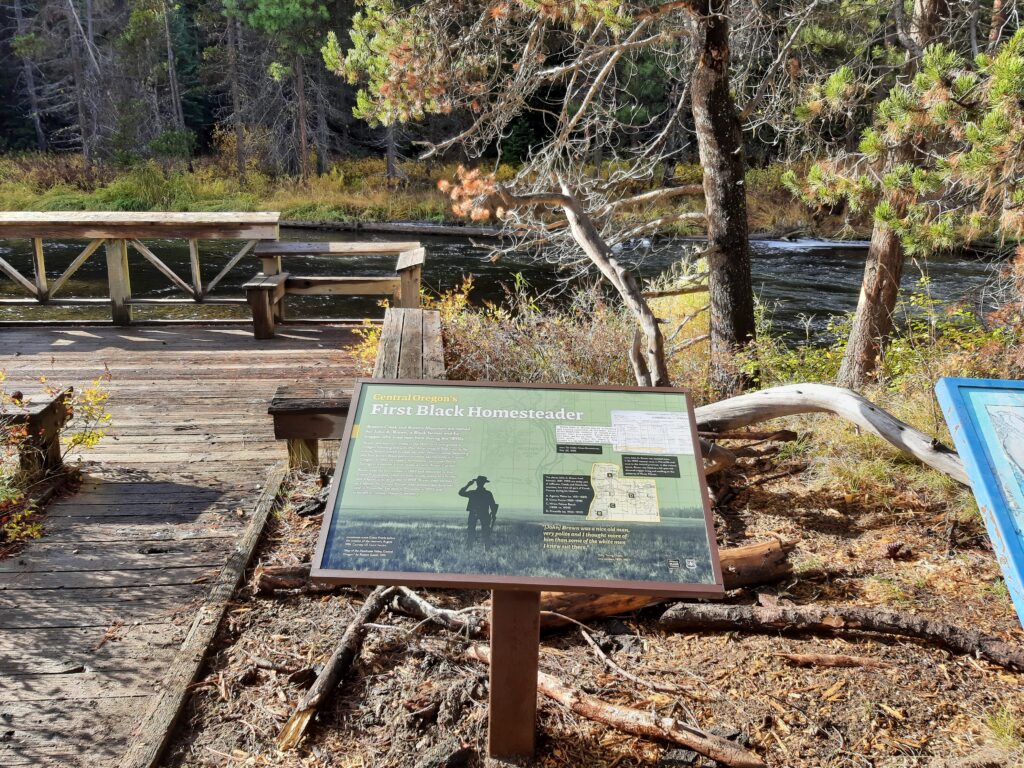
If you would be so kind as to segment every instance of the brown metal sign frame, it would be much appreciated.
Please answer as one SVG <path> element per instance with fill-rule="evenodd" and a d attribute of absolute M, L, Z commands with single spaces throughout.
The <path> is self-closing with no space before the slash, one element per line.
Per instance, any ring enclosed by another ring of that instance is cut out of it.
<path fill-rule="evenodd" d="M 686 399 L 694 454 L 698 461 L 701 453 L 692 402 L 686 390 L 671 388 L 651 388 L 615 386 L 593 387 L 549 384 L 539 385 L 514 383 L 367 379 L 358 379 L 355 383 L 352 399 L 339 452 L 334 476 L 312 565 L 311 577 L 314 581 L 331 584 L 356 584 L 421 586 L 435 588 L 482 589 L 535 591 L 544 590 L 593 594 L 609 593 L 649 595 L 653 597 L 717 598 L 725 594 L 706 481 L 703 471 L 697 471 L 703 508 L 714 584 L 681 584 L 676 582 L 501 576 L 486 574 L 465 574 L 325 569 L 321 568 L 333 517 L 344 512 L 336 509 L 352 430 L 363 386 L 380 384 L 425 387 L 484 388 L 662 393 L 680 395 Z"/>

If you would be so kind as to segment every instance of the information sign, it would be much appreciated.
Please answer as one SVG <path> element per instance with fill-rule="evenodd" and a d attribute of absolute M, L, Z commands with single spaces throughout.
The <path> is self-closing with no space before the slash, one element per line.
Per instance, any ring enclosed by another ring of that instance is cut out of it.
<path fill-rule="evenodd" d="M 724 594 L 692 405 L 684 392 L 670 389 L 596 388 L 443 382 L 361 380 L 356 384 L 312 572 L 314 580 L 333 582 L 626 593 L 712 597 Z"/>
<path fill-rule="evenodd" d="M 958 452 L 962 459 L 1008 589 L 1021 622 L 1024 627 L 1024 382 L 985 379 L 943 378 L 936 385 L 937 395 Z"/>

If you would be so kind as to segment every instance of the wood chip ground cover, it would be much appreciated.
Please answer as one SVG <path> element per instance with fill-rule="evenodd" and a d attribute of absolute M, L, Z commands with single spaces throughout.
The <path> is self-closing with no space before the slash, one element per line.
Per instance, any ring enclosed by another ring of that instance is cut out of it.
<path fill-rule="evenodd" d="M 608 701 L 672 716 L 743 739 L 773 766 L 828 768 L 844 766 L 951 768 L 1024 766 L 1024 675 L 902 639 L 882 637 L 782 637 L 737 633 L 666 634 L 654 627 L 662 608 L 654 607 L 635 615 L 593 622 L 593 636 L 607 656 L 641 682 L 629 680 L 606 666 L 577 630 L 544 638 L 541 668 Z M 276 734 L 364 599 L 357 590 L 298 591 L 262 597 L 245 588 L 237 595 L 166 757 L 165 766 L 406 766 L 428 768 L 485 765 L 487 669 L 465 658 L 466 639 L 388 612 L 374 624 L 355 669 L 297 750 L 283 754 L 275 747 Z M 942 506 L 912 493 L 857 497 L 808 488 L 798 473 L 761 483 L 751 466 L 731 479 L 738 492 L 715 513 L 721 546 L 776 536 L 800 540 L 794 557 L 798 575 L 783 584 L 729 594 L 730 603 L 874 605 L 927 615 L 1021 644 L 1024 640 L 979 521 L 967 521 L 951 532 Z M 537 765 L 545 768 L 712 765 L 683 750 L 626 735 L 575 716 L 551 702 L 541 700 Z M 324 480 L 297 475 L 284 502 L 265 533 L 257 561 L 275 566 L 309 560 L 321 521 L 308 504 Z M 869 666 L 804 666 L 780 654 L 865 657 L 881 663 Z M 435 591 L 427 595 L 437 605 L 457 608 L 478 605 L 488 598 L 483 592 Z"/>

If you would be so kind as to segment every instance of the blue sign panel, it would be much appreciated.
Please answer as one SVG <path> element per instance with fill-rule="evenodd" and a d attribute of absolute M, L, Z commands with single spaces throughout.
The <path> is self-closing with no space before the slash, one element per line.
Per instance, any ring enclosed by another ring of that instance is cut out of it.
<path fill-rule="evenodd" d="M 936 385 L 936 392 L 957 449 L 963 461 L 997 558 L 1019 618 L 1024 627 L 1024 382 L 982 379 L 943 378 Z"/>

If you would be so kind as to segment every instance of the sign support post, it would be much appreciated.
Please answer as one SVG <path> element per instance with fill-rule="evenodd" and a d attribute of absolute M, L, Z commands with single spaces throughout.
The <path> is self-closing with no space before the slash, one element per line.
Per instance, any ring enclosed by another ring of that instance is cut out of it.
<path fill-rule="evenodd" d="M 488 755 L 494 758 L 532 758 L 535 750 L 540 614 L 540 593 L 535 591 L 492 590 L 490 639 L 491 649 L 489 698 Z"/>

